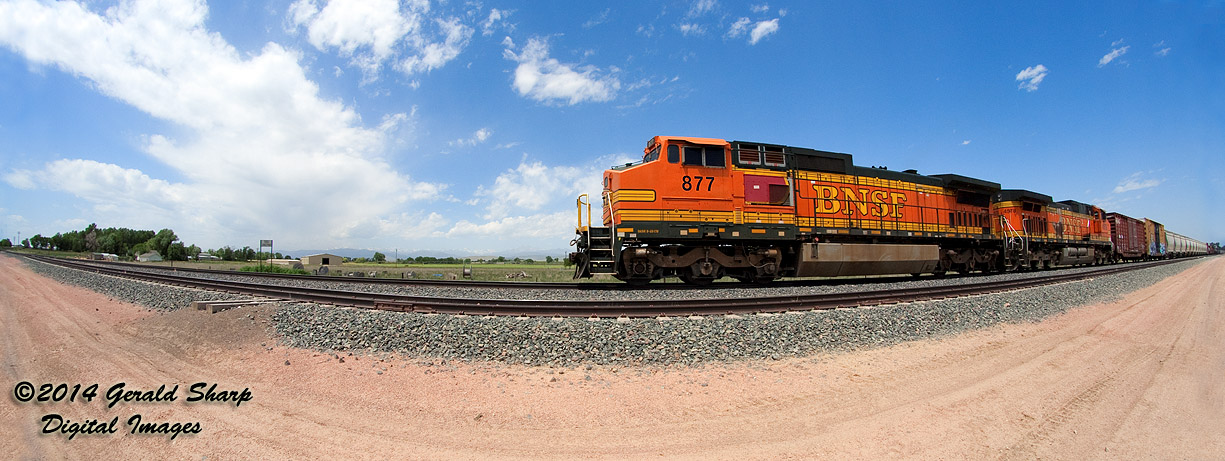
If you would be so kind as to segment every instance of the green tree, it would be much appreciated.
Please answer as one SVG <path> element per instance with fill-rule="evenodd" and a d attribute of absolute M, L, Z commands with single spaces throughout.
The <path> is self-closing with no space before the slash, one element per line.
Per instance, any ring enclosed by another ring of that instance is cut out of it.
<path fill-rule="evenodd" d="M 380 252 L 375 252 L 373 256 L 373 261 L 378 263 L 382 263 L 386 262 L 386 255 Z"/>
<path fill-rule="evenodd" d="M 165 260 L 176 261 L 185 261 L 187 258 L 187 250 L 181 242 L 174 242 L 168 246 L 167 250 L 164 256 Z"/>
<path fill-rule="evenodd" d="M 171 229 L 162 229 L 150 239 L 147 242 L 151 250 L 155 250 L 164 257 L 167 255 L 169 246 L 179 239 L 178 238 Z"/>
<path fill-rule="evenodd" d="M 132 246 L 130 250 L 132 252 L 127 256 L 133 257 L 137 257 L 143 254 L 148 252 L 151 248 L 147 242 L 143 242 Z"/>
<path fill-rule="evenodd" d="M 12 242 L 7 238 L 3 238 L 5 239 L 0 239 L 0 248 L 11 248 L 12 246 Z"/>

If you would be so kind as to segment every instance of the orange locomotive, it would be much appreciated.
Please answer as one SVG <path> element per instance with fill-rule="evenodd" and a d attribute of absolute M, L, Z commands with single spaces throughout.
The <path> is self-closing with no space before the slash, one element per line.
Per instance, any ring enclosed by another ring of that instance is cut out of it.
<path fill-rule="evenodd" d="M 647 143 L 642 161 L 604 171 L 603 227 L 583 223 L 582 206 L 591 207 L 585 196 L 579 198 L 578 250 L 570 256 L 576 264 L 576 278 L 605 272 L 630 283 L 644 283 L 670 275 L 701 285 L 724 276 L 765 283 L 783 276 L 832 276 L 986 270 L 1045 265 L 1099 263 L 1110 253 L 1109 225 L 1098 208 L 1076 202 L 1053 203 L 1048 196 L 1025 191 L 1001 190 L 999 184 L 952 174 L 924 176 L 912 170 L 901 171 L 853 166 L 851 155 L 795 147 L 707 138 L 656 136 Z"/>

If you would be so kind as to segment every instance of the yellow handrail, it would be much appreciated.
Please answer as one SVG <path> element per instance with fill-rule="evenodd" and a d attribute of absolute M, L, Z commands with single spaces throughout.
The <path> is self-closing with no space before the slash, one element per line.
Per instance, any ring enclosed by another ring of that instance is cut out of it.
<path fill-rule="evenodd" d="M 591 207 L 588 194 L 581 194 L 576 201 L 578 216 L 576 232 L 582 232 L 587 231 L 590 227 L 591 211 Z M 584 203 L 587 207 L 587 225 L 583 227 L 583 207 Z"/>

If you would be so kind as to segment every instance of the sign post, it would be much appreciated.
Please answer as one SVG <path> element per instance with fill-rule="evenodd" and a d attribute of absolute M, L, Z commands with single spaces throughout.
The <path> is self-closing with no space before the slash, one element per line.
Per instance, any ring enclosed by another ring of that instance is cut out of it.
<path fill-rule="evenodd" d="M 270 265 L 269 269 L 271 269 L 272 262 L 271 261 L 271 257 L 273 245 L 273 240 L 269 239 L 267 240 L 260 240 L 260 252 L 262 253 L 263 248 L 266 246 L 269 248 L 269 253 L 268 251 Z M 261 255 L 260 260 L 261 273 L 263 269 L 262 263 L 263 259 Z"/>

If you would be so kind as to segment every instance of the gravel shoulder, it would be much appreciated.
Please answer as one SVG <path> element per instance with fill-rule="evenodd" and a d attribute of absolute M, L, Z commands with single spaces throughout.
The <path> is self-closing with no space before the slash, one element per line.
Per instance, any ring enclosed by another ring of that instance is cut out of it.
<path fill-rule="evenodd" d="M 1225 455 L 1225 346 L 1225 258 L 1212 258 L 1159 275 L 1129 294 L 1120 286 L 1084 299 L 1098 304 L 1074 308 L 1071 303 L 1000 323 L 921 334 L 915 342 L 897 338 L 857 350 L 815 349 L 773 360 L 756 355 L 727 362 L 649 362 L 637 365 L 586 359 L 571 366 L 537 366 L 442 356 L 425 360 L 371 347 L 332 353 L 277 344 L 271 333 L 280 327 L 276 308 L 237 309 L 213 315 L 191 310 L 152 311 L 34 274 L 14 258 L 0 255 L 0 331 L 7 382 L 125 383 L 143 389 L 202 381 L 252 391 L 254 399 L 238 408 L 222 404 L 120 404 L 110 409 L 97 403 L 18 404 L 10 395 L 0 407 L 0 449 L 21 458 L 104 457 L 282 458 L 287 457 L 461 458 L 688 457 L 713 458 L 845 457 L 1166 458 L 1219 458 Z M 81 419 L 143 414 L 148 419 L 201 422 L 203 433 L 176 438 L 121 434 L 66 437 L 39 434 L 39 417 L 54 412 Z M 1027 305 L 1044 306 L 1043 297 L 1086 291 L 1083 286 L 1063 286 L 1062 291 L 1029 295 Z M 771 322 L 798 319 L 799 315 L 763 317 Z M 955 318 L 981 315 L 974 310 L 953 312 Z M 880 326 L 881 330 L 907 328 L 908 324 Z"/>

